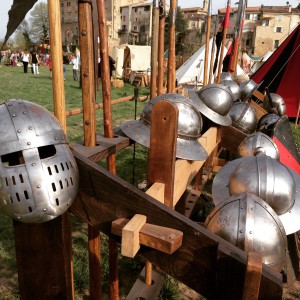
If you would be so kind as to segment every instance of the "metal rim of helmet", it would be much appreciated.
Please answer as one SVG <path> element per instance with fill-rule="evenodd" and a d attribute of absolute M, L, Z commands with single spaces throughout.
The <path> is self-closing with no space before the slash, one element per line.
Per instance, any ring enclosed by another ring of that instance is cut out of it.
<path fill-rule="evenodd" d="M 210 84 L 203 87 L 197 92 L 193 90 L 189 90 L 189 97 L 197 107 L 200 113 L 204 115 L 209 119 L 215 123 L 224 126 L 230 126 L 232 123 L 231 117 L 229 116 L 229 112 L 233 102 L 234 102 L 235 98 L 231 91 L 229 87 L 219 84 Z M 211 88 L 212 88 L 224 91 L 228 94 L 228 102 L 231 101 L 228 106 L 228 109 L 226 109 L 223 115 L 216 112 L 212 109 L 206 104 L 207 100 L 200 96 L 199 94 Z"/>
<path fill-rule="evenodd" d="M 208 216 L 204 224 L 207 229 L 241 249 L 247 252 L 254 251 L 262 254 L 263 258 L 263 262 L 279 272 L 283 270 L 285 265 L 287 252 L 287 239 L 284 227 L 279 217 L 269 205 L 260 198 L 250 193 L 245 192 L 240 194 L 231 196 L 218 204 L 211 212 Z M 272 234 L 272 239 L 265 238 Z"/>
<path fill-rule="evenodd" d="M 258 82 L 258 84 L 254 82 L 254 81 L 250 79 L 250 80 L 245 81 L 240 84 L 240 96 L 241 100 L 245 101 L 246 100 L 250 98 L 255 90 L 257 90 L 263 82 L 262 80 L 259 84 Z"/>
<path fill-rule="evenodd" d="M 239 129 L 243 132 L 247 134 L 250 134 L 254 132 L 257 126 L 256 112 L 254 108 L 252 107 L 251 103 L 239 102 L 234 102 L 229 114 L 232 120 L 232 126 L 233 126 Z"/>
<path fill-rule="evenodd" d="M 280 116 L 276 114 L 272 113 L 273 114 L 266 114 L 264 115 L 258 120 L 257 125 L 257 131 L 260 131 L 264 133 L 267 132 L 272 131 L 276 123 L 280 118 Z"/>
<path fill-rule="evenodd" d="M 220 80 L 222 81 L 225 80 L 229 80 L 233 81 L 234 79 L 233 75 L 231 73 L 227 72 L 221 72 L 220 76 Z"/>
<path fill-rule="evenodd" d="M 202 123 L 202 118 L 200 114 L 195 106 L 190 100 L 183 96 L 176 94 L 171 93 L 167 94 L 161 95 L 150 100 L 148 104 L 144 108 L 139 120 L 134 120 L 125 122 L 119 126 L 124 134 L 136 142 L 148 148 L 150 147 L 151 115 L 151 111 L 155 103 L 161 100 L 166 100 L 179 105 L 184 104 L 184 106 L 191 110 L 195 117 L 197 117 L 197 122 L 199 122 L 199 128 L 197 134 L 188 134 L 181 131 L 180 124 L 180 115 L 181 117 L 180 108 L 179 111 L 178 122 L 179 122 L 176 145 L 176 157 L 189 160 L 205 160 L 208 156 L 207 152 L 198 140 L 201 135 Z"/>
<path fill-rule="evenodd" d="M 1 145 L 0 153 L 1 159 L 0 170 L 1 178 L 6 184 L 1 187 L 0 211 L 14 219 L 24 223 L 41 223 L 51 220 L 65 212 L 70 206 L 76 195 L 78 187 L 78 171 L 75 160 L 72 153 L 67 145 L 66 138 L 63 130 L 57 119 L 47 110 L 43 107 L 35 103 L 20 99 L 11 99 L 0 105 L 1 121 L 1 136 L 6 142 Z"/>
<path fill-rule="evenodd" d="M 267 135 L 263 133 L 259 132 L 255 132 L 249 136 L 244 139 L 240 144 L 238 148 L 238 153 L 241 157 L 254 156 L 258 154 L 259 153 L 264 154 L 274 159 L 279 160 L 280 156 L 278 148 L 275 142 Z"/>
<path fill-rule="evenodd" d="M 243 157 L 234 160 L 226 164 L 216 175 L 213 181 L 212 188 L 212 195 L 214 204 L 217 205 L 225 199 L 229 197 L 230 195 L 229 187 L 230 183 L 230 176 L 242 161 L 247 159 L 251 159 L 253 157 Z M 275 160 L 274 161 L 283 166 L 287 169 L 292 176 L 294 180 L 295 186 L 295 196 L 294 203 L 290 209 L 286 212 L 280 215 L 279 216 L 285 228 L 286 234 L 290 234 L 295 232 L 300 229 L 300 176 L 295 172 L 288 167 Z M 274 160 L 273 159 L 269 157 L 270 160 Z M 263 156 L 257 156 L 262 157 Z"/>
<path fill-rule="evenodd" d="M 230 88 L 231 91 L 235 98 L 235 102 L 236 101 L 240 99 L 240 88 L 239 86 L 235 81 L 226 79 L 227 80 L 221 80 L 220 83 L 221 84 Z"/>
<path fill-rule="evenodd" d="M 274 93 L 270 93 L 270 98 L 268 94 L 267 93 L 264 97 L 263 104 L 263 108 L 270 113 L 275 113 L 279 115 L 280 116 L 282 116 L 286 114 L 286 105 L 284 99 L 278 94 Z"/>

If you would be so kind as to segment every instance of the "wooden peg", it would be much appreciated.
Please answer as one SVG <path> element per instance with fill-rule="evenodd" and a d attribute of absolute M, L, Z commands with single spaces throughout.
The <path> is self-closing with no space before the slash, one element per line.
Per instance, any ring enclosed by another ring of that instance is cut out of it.
<path fill-rule="evenodd" d="M 133 258 L 136 254 L 138 251 L 140 247 L 139 238 L 139 232 L 146 222 L 146 216 L 138 214 L 136 214 L 124 227 L 122 230 L 121 255 Z"/>

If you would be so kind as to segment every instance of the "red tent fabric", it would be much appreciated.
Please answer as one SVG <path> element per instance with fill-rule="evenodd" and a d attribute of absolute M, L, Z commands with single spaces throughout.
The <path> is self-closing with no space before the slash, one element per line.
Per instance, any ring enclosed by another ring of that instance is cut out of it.
<path fill-rule="evenodd" d="M 268 87 L 270 92 L 279 94 L 285 101 L 287 109 L 287 115 L 290 117 L 296 117 L 300 98 L 300 27 L 300 23 L 269 58 L 250 78 L 257 83 L 264 81 L 258 90 L 263 93 L 266 87 Z"/>

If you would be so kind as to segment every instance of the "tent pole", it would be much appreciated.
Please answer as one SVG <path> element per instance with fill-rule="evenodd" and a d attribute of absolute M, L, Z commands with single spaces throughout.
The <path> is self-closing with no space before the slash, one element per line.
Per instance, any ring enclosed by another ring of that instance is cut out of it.
<path fill-rule="evenodd" d="M 298 103 L 298 107 L 295 123 L 294 127 L 295 129 L 298 125 L 298 122 L 300 110 L 300 97 Z"/>
<path fill-rule="evenodd" d="M 204 86 L 207 85 L 208 81 L 208 75 L 207 77 L 208 71 L 208 66 L 209 50 L 210 37 L 211 19 L 211 0 L 209 0 L 208 7 L 207 17 L 206 24 L 206 42 L 205 49 L 204 68 L 204 73 L 203 84 Z"/>

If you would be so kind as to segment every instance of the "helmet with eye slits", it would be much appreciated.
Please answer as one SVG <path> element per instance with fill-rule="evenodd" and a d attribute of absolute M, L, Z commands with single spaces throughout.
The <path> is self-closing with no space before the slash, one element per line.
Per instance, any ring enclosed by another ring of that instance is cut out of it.
<path fill-rule="evenodd" d="M 75 160 L 67 144 L 66 137 L 62 128 L 57 119 L 43 107 L 25 100 L 15 99 L 11 99 L 0 105 L 0 166 L 1 184 L 0 191 L 1 195 L 0 200 L 0 211 L 14 219 L 26 223 L 41 223 L 52 219 L 64 213 L 72 203 L 76 195 L 78 187 L 78 171 Z"/>
<path fill-rule="evenodd" d="M 273 130 L 276 124 L 276 123 L 280 118 L 280 116 L 276 114 L 265 114 L 258 120 L 257 125 L 257 131 L 259 131 L 269 136 L 271 136 Z"/>
<path fill-rule="evenodd" d="M 208 156 L 207 152 L 199 142 L 198 140 L 201 135 L 202 125 L 202 117 L 191 100 L 179 94 L 168 93 L 151 99 L 147 105 L 144 108 L 140 116 L 140 120 L 136 120 L 124 122 L 120 127 L 124 134 L 133 140 L 142 145 L 149 148 L 150 146 L 150 136 L 152 112 L 153 106 L 159 101 L 168 101 L 176 105 L 179 111 L 178 118 L 178 127 L 176 149 L 176 157 L 189 160 L 205 160 Z"/>
<path fill-rule="evenodd" d="M 270 98 L 268 94 L 266 94 L 263 101 L 263 105 L 264 109 L 268 111 L 270 113 L 275 113 L 279 115 L 280 116 L 282 116 L 286 114 L 286 105 L 284 99 L 279 95 L 275 93 L 270 93 Z"/>

